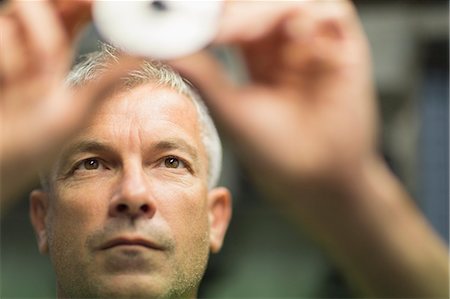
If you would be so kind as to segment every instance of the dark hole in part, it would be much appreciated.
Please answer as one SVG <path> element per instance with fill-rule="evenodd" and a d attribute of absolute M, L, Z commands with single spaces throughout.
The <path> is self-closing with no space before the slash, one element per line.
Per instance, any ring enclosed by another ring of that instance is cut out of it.
<path fill-rule="evenodd" d="M 117 207 L 117 211 L 120 212 L 126 212 L 128 210 L 128 206 L 125 204 L 119 204 Z"/>
<path fill-rule="evenodd" d="M 166 11 L 168 8 L 166 3 L 164 2 L 166 1 L 155 0 L 153 1 L 151 1 L 151 5 L 152 9 L 156 10 L 157 11 Z"/>
<path fill-rule="evenodd" d="M 142 205 L 141 208 L 142 212 L 147 213 L 149 211 L 149 207 L 146 203 L 145 205 Z"/>

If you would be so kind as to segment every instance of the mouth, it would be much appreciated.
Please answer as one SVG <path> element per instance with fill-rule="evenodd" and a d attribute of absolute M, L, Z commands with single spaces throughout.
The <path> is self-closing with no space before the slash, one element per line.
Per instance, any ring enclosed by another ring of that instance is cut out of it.
<path fill-rule="evenodd" d="M 135 247 L 139 248 L 139 247 L 148 249 L 157 250 L 162 250 L 162 248 L 153 242 L 152 241 L 140 238 L 118 238 L 108 241 L 100 247 L 100 250 L 106 250 L 118 247 Z"/>

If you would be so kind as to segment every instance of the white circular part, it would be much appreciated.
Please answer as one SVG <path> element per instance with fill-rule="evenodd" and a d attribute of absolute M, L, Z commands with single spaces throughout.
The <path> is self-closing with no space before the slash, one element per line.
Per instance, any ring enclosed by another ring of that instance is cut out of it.
<path fill-rule="evenodd" d="M 144 0 L 142 1 L 95 1 L 93 7 L 93 17 L 97 30 L 104 39 L 120 49 L 129 53 L 159 59 L 170 59 L 191 54 L 207 46 L 214 38 L 217 32 L 219 19 L 222 10 L 223 0 L 206 0 L 200 1 L 164 0 L 156 1 Z"/>

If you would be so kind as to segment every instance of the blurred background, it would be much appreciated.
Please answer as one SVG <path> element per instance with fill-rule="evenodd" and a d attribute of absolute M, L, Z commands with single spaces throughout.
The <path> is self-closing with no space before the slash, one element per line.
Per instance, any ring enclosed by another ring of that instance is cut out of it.
<path fill-rule="evenodd" d="M 375 77 L 378 90 L 383 123 L 383 149 L 385 157 L 394 171 L 398 175 L 436 230 L 448 243 L 449 237 L 449 20 L 449 2 L 445 0 L 399 1 L 362 0 L 355 1 L 372 47 Z M 199 296 L 206 298 L 352 298 L 352 294 L 344 279 L 317 246 L 293 229 L 267 202 L 263 201 L 239 163 L 228 148 L 225 140 L 225 168 L 221 183 L 230 188 L 234 196 L 234 215 L 222 252 L 212 257 Z M 28 216 L 28 191 L 24 190 L 23 198 L 1 218 L 1 298 L 42 298 L 55 297 L 55 281 L 48 258 L 39 255 Z M 98 38 L 93 28 L 89 28 L 80 43 L 79 52 L 86 53 L 96 49 Z M 227 52 L 217 54 L 238 73 L 240 68 L 230 57 Z"/>

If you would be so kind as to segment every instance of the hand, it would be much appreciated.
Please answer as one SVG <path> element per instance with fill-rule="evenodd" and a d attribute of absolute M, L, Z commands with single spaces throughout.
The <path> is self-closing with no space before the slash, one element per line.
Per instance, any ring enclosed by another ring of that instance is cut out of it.
<path fill-rule="evenodd" d="M 273 198 L 284 213 L 312 234 L 347 276 L 350 282 L 367 297 L 405 297 L 448 298 L 448 255 L 446 246 L 432 230 L 412 203 L 411 199 L 377 154 L 377 116 L 368 45 L 350 1 L 311 1 L 264 2 L 256 1 L 228 2 L 216 44 L 232 44 L 239 47 L 249 70 L 250 82 L 242 86 L 234 85 L 227 77 L 216 60 L 204 53 L 176 61 L 172 64 L 200 88 L 213 112 L 232 136 L 244 157 L 243 161 L 261 178 L 265 179 L 263 186 L 282 195 Z"/>
<path fill-rule="evenodd" d="M 230 44 L 238 46 L 248 67 L 250 83 L 238 87 L 228 79 L 218 63 L 208 54 L 202 53 L 172 62 L 175 67 L 197 85 L 205 97 L 212 111 L 232 136 L 239 141 L 239 147 L 253 169 L 263 167 L 281 178 L 318 178 L 339 179 L 345 170 L 352 172 L 366 160 L 376 155 L 376 111 L 372 84 L 369 51 L 354 8 L 350 1 L 336 1 L 265 2 L 253 1 L 227 2 L 216 44 Z"/>
<path fill-rule="evenodd" d="M 37 168 L 43 166 L 51 156 L 52 151 L 80 127 L 107 90 L 123 71 L 119 67 L 115 70 L 78 91 L 76 96 L 63 85 L 72 62 L 74 40 L 78 32 L 90 19 L 90 1 L 13 1 L 0 14 L 0 116 L 2 131 L 0 139 L 0 152 L 2 204 L 16 196 L 35 175 Z"/>

